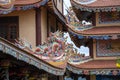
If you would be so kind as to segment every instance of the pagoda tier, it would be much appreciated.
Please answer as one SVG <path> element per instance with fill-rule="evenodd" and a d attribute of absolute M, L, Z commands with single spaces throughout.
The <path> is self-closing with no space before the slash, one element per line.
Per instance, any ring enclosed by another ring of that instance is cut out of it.
<path fill-rule="evenodd" d="M 74 73 L 78 74 L 93 75 L 120 75 L 120 70 L 117 66 L 116 68 L 116 60 L 89 60 L 89 61 L 78 64 L 75 65 L 74 63 L 74 65 L 70 63 L 69 63 L 67 67 L 68 69 L 69 70 L 73 72 Z"/>
<path fill-rule="evenodd" d="M 68 30 L 72 35 L 77 36 L 78 36 L 79 39 L 87 38 L 100 39 L 118 39 L 120 34 L 120 27 L 118 26 L 103 27 L 89 27 L 88 29 L 84 27 L 77 27 L 70 25 L 68 25 Z M 84 29 L 86 30 L 83 30 Z"/>
<path fill-rule="evenodd" d="M 76 8 L 81 10 L 82 11 L 87 11 L 92 12 L 93 11 L 97 12 L 102 11 L 120 11 L 120 7 L 119 9 L 120 5 L 120 1 L 118 0 L 113 0 L 115 1 L 111 0 L 71 0 L 71 2 L 72 6 Z"/>
<path fill-rule="evenodd" d="M 72 39 L 78 47 L 83 44 L 89 43 L 91 39 L 101 40 L 118 39 L 120 38 L 120 23 L 119 25 L 120 19 L 120 14 L 119 9 L 120 11 L 119 7 L 120 1 L 116 0 L 115 1 L 107 0 L 71 0 L 72 8 L 69 13 L 74 12 L 72 11 L 76 12 L 72 14 L 74 15 L 73 17 L 70 13 L 69 15 L 68 17 L 67 15 L 68 25 L 68 30 L 70 34 Z M 71 10 L 73 9 L 73 11 Z M 92 45 L 91 43 L 90 45 Z"/>
<path fill-rule="evenodd" d="M 24 10 L 31 9 L 35 7 L 37 7 L 37 8 L 41 6 L 42 5 L 46 4 L 48 1 L 49 0 L 28 0 L 30 1 L 26 0 L 2 0 L 4 1 L 0 1 L 0 14 L 7 14 L 15 10 Z"/>
<path fill-rule="evenodd" d="M 92 23 L 92 25 L 96 26 L 96 20 L 95 22 L 96 18 L 96 13 L 101 13 L 108 12 L 112 13 L 110 12 L 119 12 L 120 10 L 120 4 L 119 6 L 120 2 L 120 1 L 116 0 L 115 1 L 107 0 L 71 0 L 72 8 L 76 15 L 79 20 L 79 21 L 83 21 L 84 20 L 88 21 Z"/>
<path fill-rule="evenodd" d="M 75 59 L 70 58 L 70 59 L 68 62 L 67 68 L 71 71 L 76 74 L 95 75 L 97 78 L 97 75 L 120 75 L 120 70 L 118 67 L 117 60 L 120 55 L 120 46 L 119 42 L 120 38 L 120 23 L 119 25 L 120 19 L 120 1 L 116 0 L 112 1 L 113 0 L 70 0 L 72 5 L 72 8 L 75 13 L 73 17 L 71 14 L 67 14 L 70 16 L 67 16 L 68 22 L 68 31 L 70 35 L 71 38 L 77 47 L 83 46 L 87 46 L 89 49 L 89 53 L 90 57 L 88 58 L 80 58 L 83 60 L 80 60 L 76 55 Z M 98 80 L 96 79 L 90 79 L 93 80 Z M 72 11 L 68 13 L 70 13 L 73 11 L 71 10 L 69 11 Z M 76 18 L 77 16 L 78 20 Z"/>

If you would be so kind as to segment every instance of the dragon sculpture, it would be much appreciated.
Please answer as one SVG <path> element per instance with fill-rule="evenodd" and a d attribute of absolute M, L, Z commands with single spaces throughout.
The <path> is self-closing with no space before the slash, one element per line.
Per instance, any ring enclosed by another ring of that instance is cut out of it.
<path fill-rule="evenodd" d="M 66 51 L 65 53 L 66 46 L 67 48 L 66 43 L 66 39 L 68 39 L 63 37 L 63 33 L 59 31 L 58 31 L 54 33 L 50 33 L 50 37 L 47 38 L 46 42 L 45 42 L 38 46 L 37 47 L 34 53 L 41 58 L 45 60 L 54 60 L 54 61 L 62 59 L 65 55 Z"/>
<path fill-rule="evenodd" d="M 78 63 L 82 61 L 83 60 L 85 60 L 89 58 L 90 57 L 85 57 L 84 54 L 82 54 L 78 53 L 77 49 L 74 48 L 72 44 L 67 43 L 67 37 L 63 37 L 63 35 L 64 33 L 60 31 L 58 31 L 54 33 L 50 33 L 50 34 L 46 41 L 42 43 L 43 44 L 37 46 L 35 50 L 33 50 L 30 44 L 24 39 L 20 39 L 16 40 L 16 43 L 15 43 L 18 47 L 23 49 L 30 53 L 31 53 L 36 56 L 44 60 L 49 61 L 68 61 L 70 63 Z"/>

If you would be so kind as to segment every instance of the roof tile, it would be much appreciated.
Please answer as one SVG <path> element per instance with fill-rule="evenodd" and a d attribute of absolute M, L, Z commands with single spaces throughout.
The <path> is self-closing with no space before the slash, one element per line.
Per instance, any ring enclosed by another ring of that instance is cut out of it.
<path fill-rule="evenodd" d="M 76 1 L 76 0 L 72 0 L 75 2 L 81 5 L 87 6 L 90 7 L 102 7 L 115 6 L 120 6 L 120 0 L 96 0 L 95 2 L 88 4 L 81 4 Z"/>
<path fill-rule="evenodd" d="M 73 28 L 73 26 L 68 25 L 68 28 L 72 30 L 74 32 L 78 34 L 89 35 L 103 35 L 116 34 L 120 34 L 120 26 L 116 26 L 102 27 L 96 27 L 82 31 L 76 30 Z"/>
<path fill-rule="evenodd" d="M 117 68 L 116 65 L 116 60 L 94 60 L 90 61 L 76 65 L 71 65 L 80 69 L 109 69 L 114 68 L 112 69 Z"/>

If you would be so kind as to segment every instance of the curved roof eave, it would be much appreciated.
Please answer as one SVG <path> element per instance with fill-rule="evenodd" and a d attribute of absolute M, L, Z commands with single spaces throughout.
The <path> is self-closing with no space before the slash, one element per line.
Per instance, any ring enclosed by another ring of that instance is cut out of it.
<path fill-rule="evenodd" d="M 107 75 L 111 75 L 109 74 L 113 75 L 115 75 L 111 72 L 115 70 L 116 72 L 118 70 L 119 72 L 119 69 L 116 65 L 116 60 L 92 60 L 90 61 L 75 65 L 68 63 L 67 69 L 71 71 L 76 74 L 81 74 L 90 75 L 94 75 L 92 74 L 97 75 L 102 75 L 100 74 L 104 75 L 102 74 Z M 116 74 L 116 75 L 120 75 L 120 74 Z"/>
<path fill-rule="evenodd" d="M 105 11 L 105 12 L 110 11 L 120 11 L 120 1 L 118 0 L 113 1 L 111 0 L 103 0 L 105 1 L 102 0 L 98 0 L 92 3 L 85 5 L 86 4 L 81 4 L 74 0 L 71 0 L 72 7 L 73 6 L 76 8 L 81 10 L 82 11 L 87 11 L 92 12 L 92 11 L 96 12 Z"/>
<path fill-rule="evenodd" d="M 78 28 L 80 27 L 77 27 L 67 24 L 68 28 L 69 31 L 79 35 L 87 36 L 92 35 L 99 35 L 97 36 L 102 35 L 109 35 L 116 34 L 120 34 L 120 27 L 118 26 L 102 27 L 96 27 L 90 26 L 92 27 L 85 28 L 82 26 L 80 26 L 84 28 L 80 29 Z M 114 32 L 113 30 L 114 28 Z M 107 33 L 106 31 L 107 29 Z"/>
<path fill-rule="evenodd" d="M 10 42 L 5 40 L 5 39 L 0 38 L 0 51 L 1 51 L 18 59 L 19 60 L 23 61 L 36 67 L 39 69 L 43 69 L 45 71 L 55 75 L 64 75 L 64 74 L 66 67 L 65 68 L 61 68 L 53 65 L 37 57 L 38 56 L 33 55 L 33 53 L 30 53 L 24 50 L 19 48 Z"/>
<path fill-rule="evenodd" d="M 24 10 L 31 9 L 37 7 L 37 8 L 41 6 L 46 4 L 49 0 L 35 0 L 37 1 L 33 0 L 29 1 L 25 0 L 16 0 L 8 4 L 2 5 L 0 5 L 1 6 L 3 7 L 0 7 L 0 14 L 7 14 L 15 10 Z"/>

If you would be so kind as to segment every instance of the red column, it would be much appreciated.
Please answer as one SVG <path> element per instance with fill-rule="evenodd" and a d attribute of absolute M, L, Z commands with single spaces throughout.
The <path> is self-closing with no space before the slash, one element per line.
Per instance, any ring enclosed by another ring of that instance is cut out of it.
<path fill-rule="evenodd" d="M 42 44 L 41 43 L 41 9 L 40 8 L 36 8 L 35 10 L 36 12 L 36 45 Z"/>

